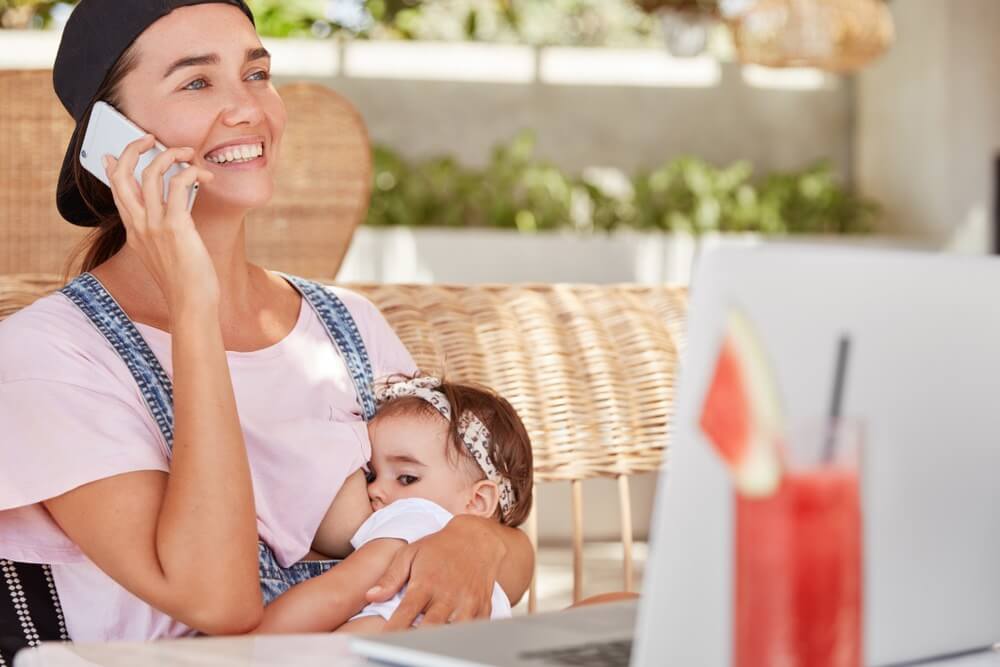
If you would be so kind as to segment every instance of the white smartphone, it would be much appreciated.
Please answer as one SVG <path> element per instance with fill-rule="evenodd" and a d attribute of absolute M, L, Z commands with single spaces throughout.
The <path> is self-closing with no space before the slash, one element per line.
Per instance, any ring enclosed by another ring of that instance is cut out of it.
<path fill-rule="evenodd" d="M 111 155 L 118 160 L 128 144 L 148 134 L 109 104 L 99 100 L 94 106 L 84 139 L 79 158 L 82 166 L 106 185 L 110 186 L 106 171 L 102 162 L 104 155 Z M 142 171 L 166 148 L 157 140 L 153 148 L 141 154 L 135 167 L 135 178 L 141 183 Z M 171 166 L 164 174 L 163 194 L 165 203 L 169 192 L 169 182 L 172 176 L 189 167 L 188 163 L 180 162 Z M 190 189 L 188 197 L 187 210 L 192 208 L 199 186 L 196 182 Z"/>

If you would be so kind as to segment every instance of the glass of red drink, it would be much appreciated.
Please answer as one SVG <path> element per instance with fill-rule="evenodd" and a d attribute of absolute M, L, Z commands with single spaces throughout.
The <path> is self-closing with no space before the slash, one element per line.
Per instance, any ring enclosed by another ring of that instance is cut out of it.
<path fill-rule="evenodd" d="M 750 497 L 735 493 L 735 565 L 734 664 L 738 667 L 860 667 L 862 659 L 862 521 L 859 478 L 861 430 L 856 422 L 841 421 L 794 427 L 780 445 L 783 473 L 778 488 L 769 495 Z"/>

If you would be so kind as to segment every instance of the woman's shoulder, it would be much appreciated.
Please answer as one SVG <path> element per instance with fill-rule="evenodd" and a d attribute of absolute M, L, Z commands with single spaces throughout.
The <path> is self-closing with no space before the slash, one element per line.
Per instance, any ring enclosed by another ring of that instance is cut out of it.
<path fill-rule="evenodd" d="M 95 363 L 100 363 L 114 353 L 86 317 L 62 293 L 56 292 L 39 299 L 0 322 L 0 382 L 30 379 L 68 380 L 92 374 Z"/>

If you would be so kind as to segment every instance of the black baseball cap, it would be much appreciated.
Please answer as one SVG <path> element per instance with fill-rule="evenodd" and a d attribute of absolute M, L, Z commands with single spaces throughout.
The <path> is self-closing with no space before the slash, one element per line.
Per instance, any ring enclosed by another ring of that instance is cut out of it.
<path fill-rule="evenodd" d="M 77 159 L 75 148 L 83 117 L 95 99 L 98 90 L 119 58 L 150 25 L 179 7 L 211 3 L 228 4 L 238 8 L 254 23 L 252 12 L 243 0 L 81 0 L 71 14 L 65 26 L 53 68 L 53 83 L 56 94 L 77 124 L 66 152 L 60 174 L 56 197 L 58 210 L 64 219 L 79 226 L 96 226 L 97 222 L 93 213 L 84 201 L 72 175 L 72 161 Z"/>

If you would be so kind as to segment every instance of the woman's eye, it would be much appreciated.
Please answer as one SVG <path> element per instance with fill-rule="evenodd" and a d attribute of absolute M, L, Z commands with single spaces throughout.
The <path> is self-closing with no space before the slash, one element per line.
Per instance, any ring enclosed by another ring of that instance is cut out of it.
<path fill-rule="evenodd" d="M 396 478 L 403 486 L 407 486 L 416 482 L 419 479 L 415 476 L 411 475 L 401 475 Z"/>
<path fill-rule="evenodd" d="M 191 82 L 184 87 L 185 90 L 200 90 L 207 87 L 207 82 L 203 79 L 199 78 Z M 202 85 L 195 85 L 200 84 Z"/>
<path fill-rule="evenodd" d="M 270 73 L 265 70 L 260 70 L 252 74 L 247 78 L 249 79 L 261 81 L 270 79 Z"/>

